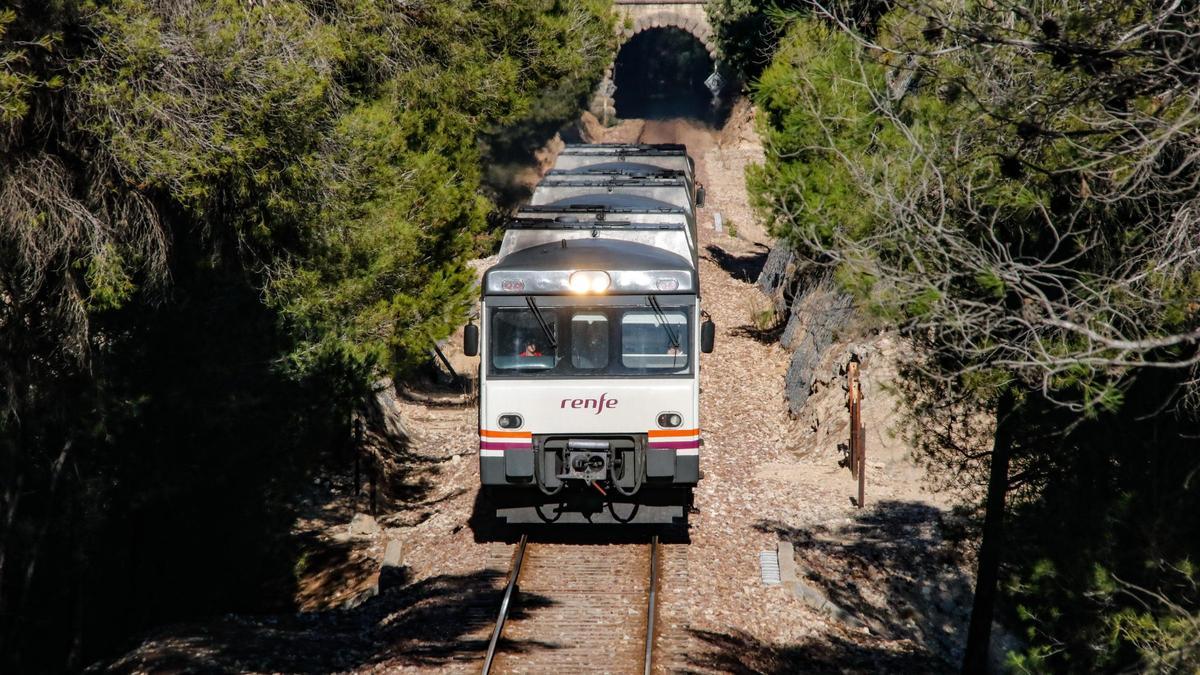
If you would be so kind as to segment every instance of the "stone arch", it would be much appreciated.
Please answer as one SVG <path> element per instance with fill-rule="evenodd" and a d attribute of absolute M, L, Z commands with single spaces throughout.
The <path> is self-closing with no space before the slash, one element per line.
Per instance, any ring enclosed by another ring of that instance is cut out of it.
<path fill-rule="evenodd" d="M 660 11 L 647 14 L 639 14 L 633 18 L 633 25 L 629 28 L 620 27 L 617 51 L 634 36 L 647 30 L 658 28 L 677 28 L 689 33 L 697 39 L 704 47 L 713 61 L 717 62 L 717 50 L 712 30 L 706 17 L 699 18 L 672 11 Z"/>

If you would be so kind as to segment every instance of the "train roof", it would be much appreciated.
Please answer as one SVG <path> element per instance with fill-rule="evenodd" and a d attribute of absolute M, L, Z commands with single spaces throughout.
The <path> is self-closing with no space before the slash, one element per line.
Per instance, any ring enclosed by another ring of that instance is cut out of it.
<path fill-rule="evenodd" d="M 545 205 L 520 207 L 514 217 L 520 219 L 537 219 L 541 220 L 557 218 L 584 218 L 589 221 L 610 219 L 614 220 L 644 218 L 649 216 L 662 217 L 677 216 L 683 218 L 687 218 L 687 213 L 684 209 L 670 205 L 654 208 L 616 207 L 593 204 L 583 204 L 574 206 Z"/>
<path fill-rule="evenodd" d="M 618 150 L 587 150 L 579 152 L 564 152 L 555 158 L 553 169 L 557 172 L 585 173 L 614 172 L 633 172 L 650 175 L 666 171 L 679 171 L 685 174 L 690 181 L 695 171 L 694 161 L 683 151 L 669 150 L 641 151 L 634 149 Z"/>
<path fill-rule="evenodd" d="M 555 168 L 549 171 L 547 175 L 610 174 L 633 175 L 680 175 L 685 173 L 677 169 L 639 162 L 621 161 L 605 161 L 594 164 L 583 165 L 572 168 Z"/>
<path fill-rule="evenodd" d="M 657 292 L 652 285 L 663 277 L 675 280 L 672 290 L 692 293 L 698 288 L 695 270 L 690 260 L 658 247 L 637 242 L 608 239 L 585 238 L 581 239 L 565 239 L 515 251 L 504 257 L 484 274 L 483 288 L 489 293 L 568 293 L 569 274 L 578 271 L 596 270 L 607 272 L 614 280 L 609 292 L 616 294 Z"/>
<path fill-rule="evenodd" d="M 605 155 L 630 155 L 634 154 L 657 155 L 687 155 L 686 146 L 682 144 L 571 144 L 563 148 L 559 155 L 586 155 L 590 154 Z"/>
<path fill-rule="evenodd" d="M 689 233 L 683 226 L 666 227 L 660 226 L 600 227 L 580 223 L 568 228 L 559 226 L 552 229 L 536 227 L 523 228 L 514 226 L 506 232 L 499 251 L 499 259 L 503 260 L 515 252 L 548 244 L 561 244 L 562 240 L 572 241 L 590 239 L 612 241 L 632 242 L 658 248 L 688 258 L 695 267 L 697 262 L 695 248 Z"/>
<path fill-rule="evenodd" d="M 552 169 L 544 175 L 543 180 L 561 183 L 585 183 L 595 180 L 619 180 L 654 181 L 666 179 L 683 179 L 691 187 L 692 179 L 690 172 L 682 171 L 677 168 L 656 166 L 625 162 L 609 162 L 602 165 L 590 165 L 567 169 L 559 168 Z"/>
<path fill-rule="evenodd" d="M 664 229 L 668 230 L 681 229 L 681 223 L 661 222 L 636 222 L 628 220 L 614 219 L 597 219 L 582 220 L 568 216 L 553 218 L 524 218 L 511 220 L 508 224 L 508 229 L 543 229 L 552 230 L 571 229 L 594 230 L 600 231 L 609 230 L 653 230 Z"/>
<path fill-rule="evenodd" d="M 565 238 L 596 237 L 638 242 L 659 247 L 689 258 L 695 265 L 697 257 L 694 222 L 687 212 L 680 208 L 644 210 L 632 209 L 619 210 L 601 206 L 591 205 L 580 208 L 542 207 L 523 207 L 508 223 L 500 251 L 501 257 L 518 250 Z"/>
<path fill-rule="evenodd" d="M 594 204 L 603 196 L 622 195 L 631 200 L 627 204 L 632 204 L 635 197 L 649 198 L 663 204 L 686 209 L 689 218 L 694 218 L 694 207 L 693 194 L 687 180 L 679 178 L 598 179 L 584 176 L 568 180 L 545 178 L 534 190 L 530 203 L 537 205 L 553 204 L 563 206 L 577 204 Z"/>
<path fill-rule="evenodd" d="M 603 173 L 594 175 L 585 173 L 558 173 L 551 171 L 538 183 L 539 187 L 586 185 L 591 185 L 603 187 L 628 187 L 649 186 L 686 187 L 688 180 L 684 173 L 676 171 L 654 174 L 623 174 Z"/>
<path fill-rule="evenodd" d="M 611 211 L 624 210 L 630 212 L 659 212 L 663 213 L 678 212 L 687 213 L 686 209 L 664 201 L 641 195 L 614 193 L 594 193 L 567 197 L 544 204 L 527 206 L 522 209 L 576 209 L 592 211 Z"/>
<path fill-rule="evenodd" d="M 638 196 L 655 200 L 667 205 L 688 209 L 691 214 L 695 208 L 690 181 L 682 176 L 667 177 L 653 176 L 617 176 L 607 175 L 593 176 L 583 175 L 547 176 L 535 187 L 531 202 L 536 205 L 559 204 L 563 205 L 595 203 L 600 195 L 625 195 L 631 197 Z M 573 200 L 562 204 L 565 199 Z"/>
<path fill-rule="evenodd" d="M 676 254 L 646 244 L 608 239 L 586 239 L 582 240 L 564 240 L 517 251 L 505 257 L 488 271 L 495 271 L 517 269 L 531 271 L 615 270 L 626 271 L 667 270 L 693 270 L 690 261 Z"/>
<path fill-rule="evenodd" d="M 693 177 L 694 165 L 684 145 L 602 145 L 569 145 L 557 156 L 554 168 L 542 176 L 529 202 L 510 219 L 500 249 L 498 263 L 485 274 L 484 294 L 570 293 L 570 277 L 579 271 L 607 271 L 612 283 L 607 292 L 619 293 L 697 292 L 698 259 Z"/>

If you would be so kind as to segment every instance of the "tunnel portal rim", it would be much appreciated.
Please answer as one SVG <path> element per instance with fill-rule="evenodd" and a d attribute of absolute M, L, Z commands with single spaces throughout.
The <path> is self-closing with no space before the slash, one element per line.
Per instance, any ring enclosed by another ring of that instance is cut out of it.
<path fill-rule="evenodd" d="M 639 34 L 653 29 L 669 29 L 673 28 L 688 33 L 699 42 L 708 53 L 714 64 L 719 63 L 719 53 L 711 29 L 706 22 L 702 23 L 690 17 L 671 12 L 661 12 L 636 18 L 632 28 L 621 30 L 615 53 L 617 57 L 629 41 Z"/>

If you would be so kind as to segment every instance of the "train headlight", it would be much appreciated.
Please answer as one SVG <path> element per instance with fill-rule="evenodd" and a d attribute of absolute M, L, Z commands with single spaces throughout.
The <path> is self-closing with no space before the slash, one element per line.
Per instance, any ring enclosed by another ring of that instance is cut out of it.
<path fill-rule="evenodd" d="M 658 415 L 657 421 L 659 426 L 665 428 L 676 428 L 682 425 L 682 417 L 680 414 L 672 412 L 663 412 Z"/>
<path fill-rule="evenodd" d="M 608 290 L 611 280 L 608 274 L 603 271 L 592 271 L 588 270 L 575 272 L 570 276 L 569 285 L 572 292 L 581 294 L 586 293 L 602 293 Z"/>
<path fill-rule="evenodd" d="M 506 429 L 517 429 L 523 426 L 523 418 L 517 414 L 504 414 L 499 417 L 498 423 L 501 428 Z"/>

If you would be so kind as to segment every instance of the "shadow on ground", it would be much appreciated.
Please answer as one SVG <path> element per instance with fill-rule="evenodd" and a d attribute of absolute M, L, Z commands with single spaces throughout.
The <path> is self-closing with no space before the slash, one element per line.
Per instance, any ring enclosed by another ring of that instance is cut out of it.
<path fill-rule="evenodd" d="M 648 543 L 654 535 L 664 544 L 684 544 L 690 541 L 688 514 L 672 523 L 616 523 L 608 521 L 601 512 L 595 522 L 574 522 L 508 523 L 496 515 L 497 504 L 484 488 L 477 492 L 468 523 L 476 543 L 497 542 L 511 544 L 517 542 L 523 534 L 532 542 L 566 544 L 629 544 Z M 549 513 L 559 506 L 555 498 L 547 498 L 545 512 Z M 529 488 L 523 493 L 535 502 L 539 500 L 536 488 Z M 646 501 L 656 502 L 655 496 L 645 496 Z M 637 498 L 648 494 L 644 489 Z"/>
<path fill-rule="evenodd" d="M 766 327 L 762 327 L 752 324 L 746 324 L 732 328 L 728 331 L 730 335 L 750 338 L 761 344 L 768 345 L 779 342 L 786 328 L 786 322 L 776 320 Z"/>
<path fill-rule="evenodd" d="M 325 672 L 376 666 L 392 668 L 414 666 L 441 668 L 456 663 L 472 663 L 482 660 L 490 627 L 499 603 L 503 574 L 489 569 L 468 575 L 441 575 L 413 583 L 407 568 L 400 568 L 380 578 L 380 594 L 354 609 L 286 615 L 228 617 L 216 622 L 171 627 L 147 639 L 137 650 L 98 670 L 116 673 L 155 672 Z M 552 604 L 544 596 L 523 593 L 511 616 L 526 616 Z M 555 647 L 540 642 L 505 642 L 506 653 L 522 653 Z"/>
<path fill-rule="evenodd" d="M 758 244 L 758 250 L 748 255 L 736 255 L 716 245 L 709 245 L 705 247 L 709 259 L 711 260 L 732 277 L 739 280 L 754 283 L 758 278 L 765 264 L 769 251 L 765 246 Z"/>
<path fill-rule="evenodd" d="M 804 673 L 936 673 L 948 671 L 946 666 L 921 653 L 901 651 L 861 642 L 856 638 L 838 636 L 812 639 L 798 645 L 778 645 L 767 643 L 740 631 L 725 633 L 694 630 L 690 632 L 705 646 L 702 650 L 689 656 L 688 665 L 700 671 L 714 671 L 739 675 L 790 675 Z"/>
<path fill-rule="evenodd" d="M 960 547 L 942 538 L 942 511 L 925 503 L 908 501 L 881 501 L 841 528 L 799 528 L 777 521 L 760 521 L 756 527 L 794 545 L 799 572 L 804 582 L 869 627 L 870 634 L 828 619 L 835 628 L 832 634 L 794 645 L 766 645 L 745 634 L 696 632 L 697 637 L 711 648 L 692 657 L 695 666 L 737 673 L 856 672 L 950 672 L 961 659 L 962 645 L 972 594 L 972 579 L 965 573 Z"/>

